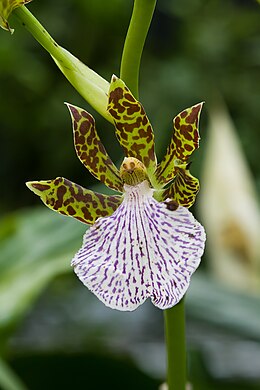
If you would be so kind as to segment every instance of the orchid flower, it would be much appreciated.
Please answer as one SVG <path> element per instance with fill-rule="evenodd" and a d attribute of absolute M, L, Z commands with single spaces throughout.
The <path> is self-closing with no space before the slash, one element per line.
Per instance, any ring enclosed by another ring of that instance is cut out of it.
<path fill-rule="evenodd" d="M 173 135 L 165 156 L 161 162 L 157 164 L 152 126 L 142 106 L 119 78 L 113 76 L 109 88 L 107 110 L 115 125 L 117 138 L 124 151 L 125 157 L 119 170 L 114 164 L 108 155 L 97 133 L 94 118 L 86 111 L 78 107 L 68 104 L 73 124 L 75 149 L 80 160 L 90 173 L 110 188 L 123 194 L 105 195 L 88 190 L 64 178 L 59 177 L 53 180 L 27 182 L 27 186 L 40 197 L 48 207 L 62 214 L 73 217 L 91 226 L 84 235 L 83 245 L 73 259 L 71 264 L 80 280 L 106 305 L 112 308 L 124 311 L 135 309 L 149 297 L 154 305 L 162 309 L 170 308 L 179 302 L 188 288 L 191 276 L 198 266 L 204 249 L 205 239 L 204 229 L 187 209 L 194 203 L 199 187 L 199 181 L 189 173 L 189 157 L 199 145 L 198 123 L 202 102 L 181 112 L 173 121 Z"/>

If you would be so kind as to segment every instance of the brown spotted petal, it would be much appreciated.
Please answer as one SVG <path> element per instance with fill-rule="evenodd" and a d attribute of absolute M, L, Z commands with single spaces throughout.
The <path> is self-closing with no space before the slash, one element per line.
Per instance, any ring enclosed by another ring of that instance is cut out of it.
<path fill-rule="evenodd" d="M 108 155 L 97 133 L 94 118 L 89 113 L 82 109 L 67 103 L 72 118 L 75 149 L 80 160 L 89 171 L 90 173 L 109 187 L 118 191 L 122 192 L 123 188 L 123 183 L 120 177 L 118 170 Z"/>
<path fill-rule="evenodd" d="M 121 146 L 123 147 L 126 157 L 135 157 L 143 163 L 147 169 L 148 176 L 154 173 L 156 166 L 156 157 L 154 147 L 154 136 L 151 124 L 150 123 L 142 105 L 134 97 L 124 83 L 124 82 L 115 76 L 113 76 L 110 84 L 108 110 L 112 117 L 113 117 L 116 129 L 116 135 Z"/>
<path fill-rule="evenodd" d="M 163 186 L 171 181 L 177 173 L 176 165 L 187 162 L 193 151 L 199 147 L 199 135 L 198 126 L 199 118 L 203 103 L 199 103 L 183 111 L 174 118 L 173 123 L 173 135 L 165 156 L 162 161 L 158 166 L 155 173 L 157 183 L 159 186 Z"/>
<path fill-rule="evenodd" d="M 122 203 L 122 196 L 110 196 L 97 193 L 86 189 L 62 177 L 59 177 L 53 180 L 27 182 L 26 184 L 30 190 L 32 190 L 35 194 L 39 195 L 44 204 L 51 209 L 61 214 L 73 217 L 86 224 L 92 224 L 100 217 L 110 216 L 117 208 Z"/>
<path fill-rule="evenodd" d="M 199 190 L 199 180 L 190 174 L 189 170 L 183 167 L 176 167 L 176 176 L 173 182 L 167 189 L 155 191 L 153 196 L 159 201 L 164 201 L 169 198 L 176 202 L 180 205 L 188 208 L 192 206 L 195 202 L 196 196 Z"/>

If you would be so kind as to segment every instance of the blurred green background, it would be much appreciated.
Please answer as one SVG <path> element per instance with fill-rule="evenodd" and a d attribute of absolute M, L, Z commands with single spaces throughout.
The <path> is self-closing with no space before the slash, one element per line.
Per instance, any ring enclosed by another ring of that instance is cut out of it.
<path fill-rule="evenodd" d="M 88 188 L 105 191 L 80 163 L 74 152 L 70 119 L 64 101 L 83 107 L 94 114 L 100 135 L 108 151 L 118 165 L 122 159 L 120 147 L 116 144 L 112 126 L 92 110 L 61 74 L 49 56 L 13 16 L 9 23 L 16 29 L 13 35 L 0 31 L 0 152 L 1 158 L 0 241 L 0 388 L 18 390 L 95 388 L 128 389 L 157 389 L 165 376 L 165 356 L 162 313 L 148 302 L 133 313 L 120 313 L 107 309 L 76 279 L 69 264 L 74 253 L 80 246 L 85 228 L 82 224 L 49 211 L 24 185 L 27 180 L 48 179 L 63 176 Z M 154 127 L 158 158 L 162 157 L 171 135 L 171 121 L 176 114 L 185 108 L 202 101 L 206 102 L 200 125 L 201 147 L 193 159 L 192 173 L 200 178 L 207 169 L 207 155 L 211 110 L 220 100 L 225 106 L 242 151 L 241 158 L 250 173 L 250 184 L 255 191 L 253 196 L 258 208 L 260 183 L 260 7 L 255 0 L 159 0 L 143 55 L 140 83 L 140 98 Z M 231 285 L 215 275 L 209 247 L 201 267 L 194 277 L 187 298 L 187 323 L 189 376 L 194 389 L 260 389 L 260 287 L 256 283 L 252 289 Z M 55 0 L 34 1 L 27 6 L 60 44 L 109 81 L 113 73 L 119 75 L 120 58 L 133 4 L 131 0 Z M 258 256 L 253 264 L 245 261 L 244 268 L 260 276 Z M 229 277 L 236 269 L 224 269 L 224 273 Z M 199 220 L 201 215 L 195 205 L 192 210 Z M 225 158 L 219 149 L 219 159 Z M 234 194 L 224 194 L 236 198 L 235 187 Z"/>

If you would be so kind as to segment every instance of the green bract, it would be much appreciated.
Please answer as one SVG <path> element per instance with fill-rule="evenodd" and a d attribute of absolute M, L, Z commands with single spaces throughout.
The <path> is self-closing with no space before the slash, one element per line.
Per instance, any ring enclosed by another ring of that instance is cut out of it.
<path fill-rule="evenodd" d="M 109 90 L 109 82 L 103 78 L 98 74 L 87 66 L 65 49 L 57 45 L 57 55 L 51 55 L 56 64 L 65 76 L 73 86 L 92 107 L 104 117 L 104 118 L 112 123 L 112 119 L 106 109 L 107 105 L 107 97 Z"/>

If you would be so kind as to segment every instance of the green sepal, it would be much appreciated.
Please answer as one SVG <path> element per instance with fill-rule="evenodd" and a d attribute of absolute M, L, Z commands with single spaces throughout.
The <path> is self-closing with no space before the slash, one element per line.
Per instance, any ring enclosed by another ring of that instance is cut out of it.
<path fill-rule="evenodd" d="M 62 177 L 59 177 L 53 180 L 39 181 L 31 181 L 26 183 L 27 187 L 37 195 L 38 195 L 46 206 L 55 211 L 61 214 L 75 218 L 84 223 L 88 224 L 92 224 L 100 217 L 105 217 L 111 215 L 118 207 L 122 201 L 122 196 L 113 196 L 105 195 L 88 190 Z"/>
<path fill-rule="evenodd" d="M 154 173 L 156 166 L 156 158 L 154 146 L 154 136 L 152 127 L 141 103 L 137 101 L 121 79 L 120 79 L 113 75 L 110 86 L 109 93 L 108 111 L 114 120 L 116 130 L 116 135 L 120 144 L 124 150 L 126 157 L 133 157 L 142 162 L 145 166 L 149 177 Z"/>
<path fill-rule="evenodd" d="M 71 115 L 73 127 L 74 141 L 76 152 L 80 160 L 89 171 L 91 174 L 110 188 L 114 189 L 121 192 L 123 191 L 123 183 L 120 177 L 119 171 L 108 155 L 97 133 L 94 118 L 86 111 L 70 104 L 66 104 L 69 110 Z"/>
<path fill-rule="evenodd" d="M 199 185 L 199 180 L 190 174 L 189 170 L 187 169 L 189 164 L 186 166 L 180 166 L 176 167 L 176 175 L 174 180 L 171 185 L 167 188 L 162 190 L 158 190 L 154 191 L 154 198 L 160 202 L 165 200 L 169 198 L 174 200 L 180 205 L 188 208 L 192 206 L 195 202 L 196 196 L 199 191 L 200 186 Z"/>
<path fill-rule="evenodd" d="M 12 34 L 14 31 L 10 26 L 8 22 L 8 19 L 10 15 L 14 9 L 24 5 L 25 4 L 29 3 L 31 0 L 0 0 L 0 27 L 1 27 L 5 30 L 9 31 Z"/>
<path fill-rule="evenodd" d="M 167 151 L 162 161 L 157 167 L 155 174 L 156 182 L 157 186 L 163 186 L 170 182 L 174 178 L 177 173 L 176 166 L 186 162 L 191 155 L 199 146 L 199 134 L 198 127 L 200 114 L 203 104 L 202 102 L 183 111 L 174 118 L 173 123 L 173 133 L 171 141 L 167 149 Z"/>

